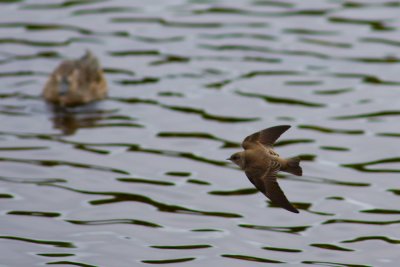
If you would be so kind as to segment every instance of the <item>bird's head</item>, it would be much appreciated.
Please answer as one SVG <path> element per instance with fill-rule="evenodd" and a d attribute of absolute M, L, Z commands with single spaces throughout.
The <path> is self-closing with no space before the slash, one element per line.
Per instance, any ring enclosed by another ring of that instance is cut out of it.
<path fill-rule="evenodd" d="M 239 166 L 239 167 L 243 169 L 245 164 L 244 159 L 244 152 L 239 152 L 232 154 L 230 158 L 226 159 L 232 161 L 234 163 Z"/>

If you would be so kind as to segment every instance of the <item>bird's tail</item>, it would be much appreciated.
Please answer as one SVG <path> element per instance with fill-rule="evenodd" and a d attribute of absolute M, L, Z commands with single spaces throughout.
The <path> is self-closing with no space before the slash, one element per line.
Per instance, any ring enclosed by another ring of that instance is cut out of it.
<path fill-rule="evenodd" d="M 287 159 L 287 165 L 285 169 L 281 171 L 284 171 L 298 176 L 302 176 L 302 169 L 300 165 L 299 166 L 300 160 L 300 158 L 296 157 L 295 158 L 291 158 Z"/>

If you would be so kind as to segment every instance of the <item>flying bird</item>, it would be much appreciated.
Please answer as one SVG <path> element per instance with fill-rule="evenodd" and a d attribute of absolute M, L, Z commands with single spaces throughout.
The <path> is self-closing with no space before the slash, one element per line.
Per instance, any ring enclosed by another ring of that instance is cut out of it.
<path fill-rule="evenodd" d="M 277 173 L 281 171 L 293 174 L 298 176 L 302 176 L 302 169 L 299 164 L 300 160 L 299 158 L 282 158 L 273 150 L 273 145 L 280 136 L 292 126 L 287 125 L 281 125 L 268 128 L 247 136 L 242 143 L 243 151 L 235 153 L 228 159 L 240 167 L 244 172 L 253 185 L 275 204 L 287 210 L 296 213 L 300 212 L 290 203 L 281 189 L 277 181 Z"/>

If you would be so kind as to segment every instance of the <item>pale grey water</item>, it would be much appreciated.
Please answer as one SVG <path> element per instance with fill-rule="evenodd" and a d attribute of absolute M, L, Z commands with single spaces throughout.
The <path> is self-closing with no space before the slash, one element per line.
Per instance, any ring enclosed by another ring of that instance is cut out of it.
<path fill-rule="evenodd" d="M 0 1 L 0 204 L 0 266 L 147 266 L 151 264 L 163 264 L 167 266 L 254 266 L 258 265 L 303 266 L 398 266 L 400 237 L 399 179 L 400 165 L 399 121 L 400 109 L 400 1 L 205 1 L 196 0 L 100 1 L 31 1 Z M 243 173 L 225 161 L 245 136 L 258 130 L 280 124 L 289 124 L 293 127 L 282 136 L 276 148 L 282 156 L 302 156 L 303 177 L 283 176 L 279 181 L 287 196 L 301 210 L 298 215 L 270 205 L 263 195 L 255 191 Z M 42 101 L 40 94 L 47 77 L 62 59 L 80 57 L 88 47 L 101 59 L 109 84 L 111 96 L 107 100 L 63 114 L 55 112 Z"/>

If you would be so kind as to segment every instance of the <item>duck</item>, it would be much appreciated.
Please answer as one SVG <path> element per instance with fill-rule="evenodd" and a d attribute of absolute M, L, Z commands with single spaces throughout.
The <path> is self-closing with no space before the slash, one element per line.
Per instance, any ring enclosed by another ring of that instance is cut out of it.
<path fill-rule="evenodd" d="M 82 105 L 103 99 L 107 96 L 108 90 L 107 82 L 103 71 L 98 59 L 90 50 L 86 50 L 85 54 L 81 58 L 74 60 L 67 60 L 60 63 L 50 76 L 43 90 L 43 97 L 46 101 L 62 107 L 68 107 Z"/>

